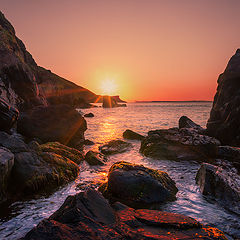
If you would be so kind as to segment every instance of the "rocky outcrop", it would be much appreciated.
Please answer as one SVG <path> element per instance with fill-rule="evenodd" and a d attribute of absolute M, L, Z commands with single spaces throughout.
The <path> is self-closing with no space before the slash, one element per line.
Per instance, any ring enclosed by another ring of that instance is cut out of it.
<path fill-rule="evenodd" d="M 121 140 L 113 140 L 109 142 L 108 143 L 103 145 L 99 147 L 99 150 L 104 154 L 108 154 L 108 155 L 112 154 L 121 153 L 128 151 L 132 146 L 132 144 Z"/>
<path fill-rule="evenodd" d="M 140 140 L 140 141 L 144 139 L 144 136 L 141 135 L 131 130 L 127 129 L 128 130 L 124 131 L 123 136 L 123 138 L 133 140 Z"/>
<path fill-rule="evenodd" d="M 24 110 L 41 105 L 45 106 L 48 104 L 66 104 L 79 107 L 92 107 L 87 103 L 94 102 L 99 97 L 90 91 L 71 82 L 58 76 L 50 71 L 38 66 L 31 55 L 26 49 L 22 41 L 16 37 L 14 28 L 0 11 L 0 95 L 6 102 L 20 110 Z"/>
<path fill-rule="evenodd" d="M 200 134 L 193 128 L 172 128 L 167 130 L 157 130 L 148 132 L 148 136 L 141 142 L 140 152 L 146 156 L 158 159 L 177 160 L 193 160 L 202 162 L 205 161 L 211 161 L 211 159 L 216 157 L 217 152 L 217 148 L 221 143 L 215 138 Z"/>
<path fill-rule="evenodd" d="M 223 240 L 227 239 L 221 231 L 215 228 L 202 225 L 194 219 L 178 214 L 164 212 L 152 210 L 144 210 L 146 209 L 135 210 L 119 203 L 117 203 L 112 206 L 103 197 L 100 193 L 94 190 L 88 190 L 73 196 L 69 196 L 61 207 L 51 216 L 41 222 L 28 233 L 22 240 L 34 240 L 70 239 L 109 240 L 122 240 L 126 239 L 131 240 L 184 239 L 202 239 Z"/>
<path fill-rule="evenodd" d="M 89 150 L 85 156 L 85 161 L 90 165 L 104 165 L 107 160 L 106 156 L 105 156 L 102 154 L 98 152 L 90 151 Z"/>
<path fill-rule="evenodd" d="M 209 119 L 207 124 L 207 128 L 208 134 L 217 138 L 225 145 L 240 146 L 240 124 L 239 126 L 240 118 L 240 81 L 240 50 L 239 48 L 229 61 L 227 66 L 224 72 L 219 76 L 218 81 L 218 85 L 216 94 L 214 100 Z"/>
<path fill-rule="evenodd" d="M 52 142 L 56 141 L 66 145 L 75 146 L 81 143 L 84 139 L 84 132 L 87 128 L 86 122 L 84 118 L 77 111 L 71 107 L 67 105 L 55 105 L 57 106 L 41 107 L 35 108 L 21 114 L 18 122 L 17 127 L 18 132 L 27 137 L 31 139 L 33 138 L 37 138 L 44 142 Z"/>
<path fill-rule="evenodd" d="M 107 198 L 112 202 L 118 201 L 127 205 L 131 207 L 138 208 L 147 208 L 155 204 L 164 203 L 164 202 L 176 200 L 176 194 L 178 190 L 176 186 L 174 181 L 169 177 L 167 173 L 159 170 L 156 170 L 144 167 L 143 165 L 137 165 L 126 162 L 120 162 L 113 164 L 109 171 L 108 177 L 108 181 L 100 186 L 99 189 L 103 194 Z"/>
<path fill-rule="evenodd" d="M 121 107 L 125 107 L 128 105 L 124 104 L 118 104 L 116 100 L 110 96 L 103 96 L 102 99 L 103 97 L 103 102 L 102 107 L 105 108 L 110 108 Z"/>
<path fill-rule="evenodd" d="M 24 139 L 20 134 L 14 133 L 10 135 L 5 132 L 0 132 L 0 202 L 8 199 L 14 201 L 20 198 L 31 197 L 36 194 L 44 194 L 52 192 L 56 188 L 73 180 L 77 177 L 79 170 L 79 166 L 77 165 L 83 161 L 83 157 L 82 153 L 75 149 L 68 147 L 57 142 L 48 143 L 40 145 L 37 141 L 32 141 L 27 144 Z"/>
<path fill-rule="evenodd" d="M 0 131 L 7 131 L 11 129 L 17 120 L 18 118 L 19 113 L 17 109 L 12 107 L 3 100 L 0 97 Z"/>
<path fill-rule="evenodd" d="M 228 172 L 220 167 L 205 163 L 201 165 L 201 166 L 197 174 L 196 179 L 197 184 L 200 186 L 200 190 L 203 195 L 210 197 L 215 199 L 226 208 L 240 215 L 240 176 L 232 172 Z"/>
<path fill-rule="evenodd" d="M 1 201 L 6 200 L 6 195 L 8 184 L 9 177 L 13 166 L 14 164 L 14 156 L 8 149 L 1 147 L 0 148 L 0 202 L 3 202 Z"/>

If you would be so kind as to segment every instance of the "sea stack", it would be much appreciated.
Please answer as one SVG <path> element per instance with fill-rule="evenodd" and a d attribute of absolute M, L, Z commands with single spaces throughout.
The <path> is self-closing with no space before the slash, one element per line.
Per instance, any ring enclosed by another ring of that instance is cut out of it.
<path fill-rule="evenodd" d="M 214 100 L 209 119 L 207 124 L 207 128 L 208 134 L 217 138 L 221 141 L 222 144 L 236 146 L 240 146 L 240 124 L 239 126 L 240 118 L 240 50 L 239 48 L 232 57 L 229 62 L 224 72 L 219 76 L 218 81 L 218 85 L 216 94 Z"/>

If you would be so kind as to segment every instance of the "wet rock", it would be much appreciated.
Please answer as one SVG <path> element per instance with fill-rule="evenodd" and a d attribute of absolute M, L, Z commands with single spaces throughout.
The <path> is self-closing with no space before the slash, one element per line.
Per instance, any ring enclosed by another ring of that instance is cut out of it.
<path fill-rule="evenodd" d="M 76 110 L 71 107 L 67 105 L 56 105 L 58 106 L 39 107 L 21 114 L 18 123 L 18 132 L 31 139 L 34 138 L 38 138 L 44 142 L 54 142 L 56 141 L 66 145 L 72 146 L 76 145 L 84 139 L 84 131 L 88 128 L 85 120 Z"/>
<path fill-rule="evenodd" d="M 211 161 L 211 159 L 216 157 L 217 147 L 221 144 L 217 139 L 204 135 L 198 133 L 195 129 L 191 128 L 184 128 L 180 129 L 176 128 L 172 128 L 167 130 L 160 130 L 150 131 L 145 139 L 141 143 L 140 152 L 146 156 L 158 159 L 179 160 L 193 160 L 202 162 L 205 161 Z"/>
<path fill-rule="evenodd" d="M 14 164 L 14 156 L 8 149 L 1 147 L 0 148 L 0 202 L 4 200 L 5 200 L 6 196 L 7 186 L 8 188 L 8 182 L 11 171 Z"/>
<path fill-rule="evenodd" d="M 240 127 L 239 123 L 240 119 L 240 82 L 240 49 L 238 49 L 235 54 L 231 58 L 224 72 L 219 76 L 218 81 L 218 85 L 210 115 L 207 125 L 207 130 L 208 134 L 217 138 L 221 141 L 223 145 L 240 146 Z"/>
<path fill-rule="evenodd" d="M 218 202 L 226 208 L 240 215 L 240 176 L 232 172 L 229 172 L 220 167 L 212 165 L 207 163 L 203 163 L 198 171 L 196 178 L 196 183 L 200 186 L 200 190 L 203 195 L 216 199 Z"/>
<path fill-rule="evenodd" d="M 89 150 L 85 156 L 85 162 L 86 160 L 88 164 L 91 165 L 104 165 L 107 159 L 106 158 L 104 155 L 98 152 L 90 151 Z"/>
<path fill-rule="evenodd" d="M 8 104 L 2 99 L 0 97 L 0 131 L 7 131 L 11 129 L 17 120 L 18 118 L 19 113 L 17 109 L 12 107 Z"/>
<path fill-rule="evenodd" d="M 102 185 L 99 189 L 103 194 L 107 198 L 112 202 L 118 201 L 123 203 L 131 207 L 138 208 L 147 208 L 154 204 L 159 203 L 176 200 L 176 194 L 178 190 L 176 186 L 174 181 L 169 177 L 167 173 L 159 170 L 156 170 L 144 167 L 143 165 L 137 165 L 126 162 L 120 162 L 113 164 L 109 171 L 108 177 L 108 181 Z"/>
<path fill-rule="evenodd" d="M 85 139 L 83 142 L 84 145 L 94 145 L 94 142 L 88 139 Z"/>
<path fill-rule="evenodd" d="M 52 152 L 41 152 L 43 151 L 36 152 L 23 152 L 15 154 L 15 159 L 11 174 L 11 192 L 14 198 L 25 196 L 31 196 L 34 194 L 43 194 L 48 193 L 52 191 L 58 186 L 65 184 L 73 180 L 77 177 L 79 170 L 78 165 L 72 161 L 70 159 Z"/>
<path fill-rule="evenodd" d="M 141 135 L 131 130 L 127 129 L 123 134 L 123 138 L 127 139 L 136 140 L 140 140 L 140 141 L 144 139 L 144 136 Z"/>
<path fill-rule="evenodd" d="M 57 142 L 50 142 L 45 144 L 39 145 L 39 149 L 43 152 L 51 152 L 60 155 L 61 157 L 69 159 L 77 164 L 80 164 L 84 159 L 83 154 L 78 150 L 74 148 L 70 148 L 70 147 L 64 145 Z"/>
<path fill-rule="evenodd" d="M 232 165 L 232 166 L 236 168 L 239 174 L 240 174 L 240 148 L 228 146 L 220 146 L 218 147 L 217 156 L 218 158 L 229 161 Z"/>
<path fill-rule="evenodd" d="M 22 136 L 19 134 L 15 133 L 11 134 L 11 135 L 5 132 L 0 132 L 0 146 L 4 147 L 8 149 L 12 152 L 14 153 L 23 152 L 29 151 L 29 147 L 28 146 L 24 141 L 23 136 Z"/>
<path fill-rule="evenodd" d="M 135 210 L 117 202 L 112 207 L 104 197 L 100 193 L 95 190 L 87 190 L 87 191 L 68 197 L 60 208 L 52 215 L 49 218 L 42 221 L 27 234 L 22 240 L 28 240 L 33 239 L 37 240 L 68 239 L 110 240 L 127 240 L 171 239 L 210 239 L 227 240 L 222 232 L 217 229 L 202 225 L 195 220 L 191 218 L 178 214 L 143 209 L 139 210 Z"/>
<path fill-rule="evenodd" d="M 94 117 L 94 114 L 92 113 L 88 113 L 83 116 L 85 117 Z"/>
<path fill-rule="evenodd" d="M 132 146 L 132 144 L 121 140 L 113 140 L 111 141 L 106 144 L 99 147 L 99 150 L 104 154 L 111 154 L 122 153 L 128 151 Z"/>
<path fill-rule="evenodd" d="M 194 122 L 189 118 L 186 116 L 182 116 L 179 120 L 179 129 L 184 128 L 191 128 L 195 129 L 198 133 L 204 133 L 205 130 L 199 125 Z"/>

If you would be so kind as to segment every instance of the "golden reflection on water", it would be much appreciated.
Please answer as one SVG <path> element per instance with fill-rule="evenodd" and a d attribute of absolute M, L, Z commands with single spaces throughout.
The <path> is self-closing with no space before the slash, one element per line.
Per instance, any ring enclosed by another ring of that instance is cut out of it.
<path fill-rule="evenodd" d="M 116 125 L 117 121 L 118 121 L 116 117 L 112 116 L 107 116 L 103 118 L 105 119 L 100 120 L 102 121 L 99 125 L 99 130 L 98 128 L 99 133 L 96 138 L 95 141 L 96 143 L 100 143 L 100 144 L 108 142 L 117 138 L 121 137 L 120 132 L 116 127 L 117 123 Z"/>

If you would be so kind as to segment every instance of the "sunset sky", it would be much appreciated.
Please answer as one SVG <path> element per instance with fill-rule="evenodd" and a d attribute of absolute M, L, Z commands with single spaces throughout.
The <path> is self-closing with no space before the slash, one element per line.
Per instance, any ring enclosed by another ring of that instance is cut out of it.
<path fill-rule="evenodd" d="M 0 9 L 14 26 L 18 37 L 23 40 L 27 48 L 39 65 L 51 70 L 61 76 L 93 91 L 98 94 L 104 94 L 102 87 L 110 81 L 113 85 L 112 94 L 120 95 L 124 99 L 129 101 L 140 100 L 212 100 L 215 93 L 217 77 L 224 69 L 229 59 L 240 45 L 240 33 L 239 29 L 240 17 L 240 0 L 117 0 L 43 0 L 39 1 L 27 0 L 0 0 Z"/>

